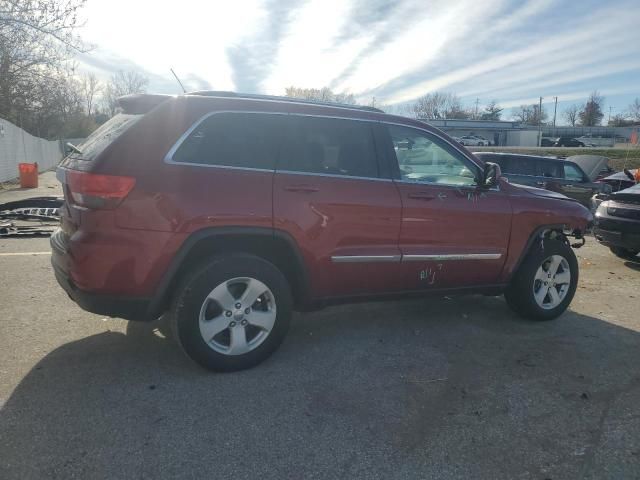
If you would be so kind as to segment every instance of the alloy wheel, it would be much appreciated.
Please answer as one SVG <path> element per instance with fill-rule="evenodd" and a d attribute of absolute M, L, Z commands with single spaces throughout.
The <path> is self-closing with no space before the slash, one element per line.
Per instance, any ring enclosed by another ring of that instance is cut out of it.
<path fill-rule="evenodd" d="M 266 285 L 257 279 L 248 277 L 238 277 L 226 281 L 215 287 L 205 299 L 200 310 L 199 321 L 200 332 L 204 341 L 216 352 L 227 355 L 243 355 L 253 350 L 264 342 L 273 328 L 276 318 L 276 304 L 274 295 Z"/>
<path fill-rule="evenodd" d="M 559 255 L 552 255 L 544 260 L 539 267 L 534 278 L 533 287 L 533 292 L 536 303 L 542 308 L 548 310 L 556 307 L 562 303 L 568 293 L 571 281 L 571 274 L 569 265 L 566 259 Z"/>

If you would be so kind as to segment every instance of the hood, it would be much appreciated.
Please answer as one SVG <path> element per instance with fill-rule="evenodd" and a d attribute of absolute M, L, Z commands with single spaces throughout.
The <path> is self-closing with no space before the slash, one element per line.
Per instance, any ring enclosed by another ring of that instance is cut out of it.
<path fill-rule="evenodd" d="M 596 180 L 601 172 L 607 170 L 609 158 L 597 155 L 575 155 L 567 158 L 566 160 L 577 164 L 586 174 L 591 182 Z"/>
<path fill-rule="evenodd" d="M 640 184 L 637 184 L 629 188 L 624 189 L 612 194 L 609 199 L 623 202 L 628 203 L 640 204 Z"/>
<path fill-rule="evenodd" d="M 606 181 L 624 181 L 631 182 L 632 180 L 623 172 L 618 172 L 616 173 L 611 175 L 604 178 L 603 180 Z M 634 169 L 633 169 L 629 171 L 633 174 L 638 170 Z"/>
<path fill-rule="evenodd" d="M 525 191 L 530 194 L 541 197 L 558 199 L 576 202 L 577 201 L 557 192 L 525 185 L 512 183 L 510 184 L 520 189 Z"/>

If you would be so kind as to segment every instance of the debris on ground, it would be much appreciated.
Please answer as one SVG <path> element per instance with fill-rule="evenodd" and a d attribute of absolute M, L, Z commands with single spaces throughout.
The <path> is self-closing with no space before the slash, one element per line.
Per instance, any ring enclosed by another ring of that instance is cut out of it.
<path fill-rule="evenodd" d="M 45 197 L 38 197 L 4 203 L 0 205 L 0 237 L 17 236 L 51 235 L 59 223 L 60 217 L 60 209 L 64 201 L 63 197 L 51 196 Z"/>

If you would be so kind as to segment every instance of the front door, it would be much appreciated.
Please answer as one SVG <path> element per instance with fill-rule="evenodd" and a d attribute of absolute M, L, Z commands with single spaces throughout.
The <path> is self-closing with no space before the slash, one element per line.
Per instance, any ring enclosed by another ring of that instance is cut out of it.
<path fill-rule="evenodd" d="M 401 126 L 390 125 L 383 127 L 388 146 L 387 153 L 396 169 L 396 184 L 402 199 L 402 217 L 399 244 L 402 255 L 402 267 L 407 289 L 423 289 L 473 287 L 493 284 L 497 282 L 506 258 L 511 226 L 511 206 L 508 197 L 497 188 L 487 189 L 478 185 L 481 176 L 481 166 L 444 138 L 423 130 Z"/>
<path fill-rule="evenodd" d="M 400 267 L 400 253 L 397 242 L 400 229 L 401 203 L 399 195 L 392 180 L 381 173 L 374 143 L 372 123 L 364 121 L 297 115 L 288 115 L 288 123 L 274 180 L 274 227 L 291 233 L 300 247 L 310 274 L 312 292 L 315 298 L 384 293 L 402 289 L 403 283 Z"/>

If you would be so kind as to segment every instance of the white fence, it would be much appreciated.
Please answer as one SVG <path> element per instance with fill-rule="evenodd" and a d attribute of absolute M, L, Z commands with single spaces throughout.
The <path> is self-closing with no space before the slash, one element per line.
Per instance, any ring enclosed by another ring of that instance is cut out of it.
<path fill-rule="evenodd" d="M 50 141 L 33 136 L 9 122 L 0 118 L 0 181 L 5 181 L 17 178 L 19 176 L 18 167 L 18 163 L 38 163 L 39 171 L 44 171 L 56 166 L 62 157 L 62 153 L 59 141 Z"/>

